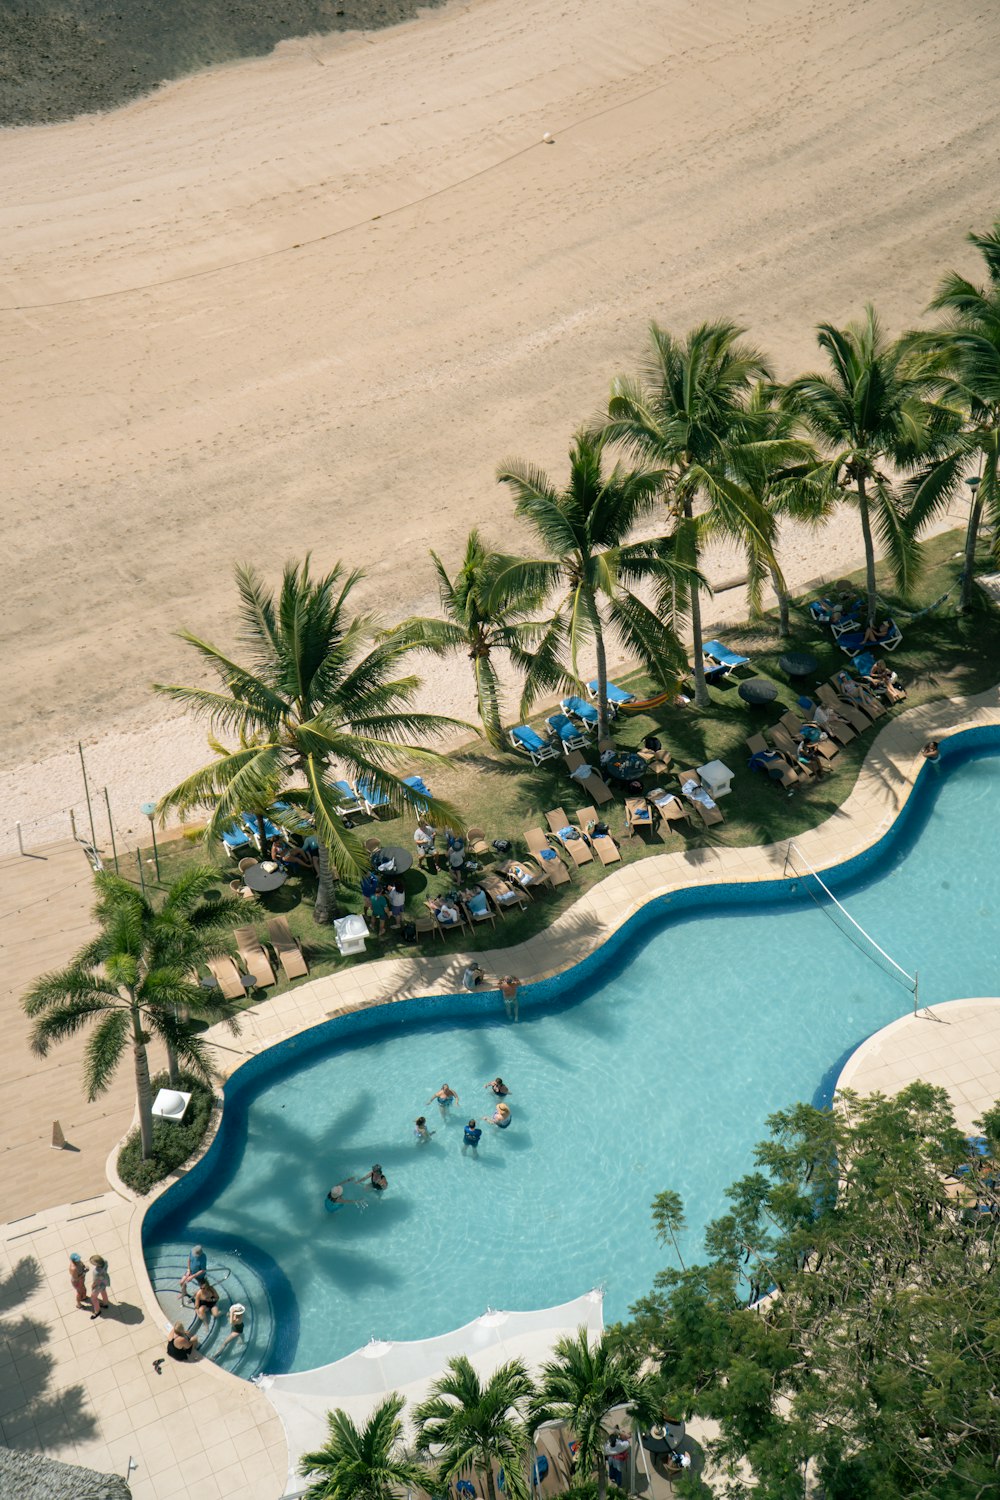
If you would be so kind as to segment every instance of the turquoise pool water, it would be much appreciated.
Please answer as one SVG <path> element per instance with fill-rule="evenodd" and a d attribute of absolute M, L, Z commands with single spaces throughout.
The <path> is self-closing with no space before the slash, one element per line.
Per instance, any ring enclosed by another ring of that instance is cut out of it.
<path fill-rule="evenodd" d="M 912 1008 L 912 996 L 858 950 L 825 910 L 788 882 L 783 888 L 733 887 L 660 901 L 575 973 L 524 991 L 519 1024 L 508 1024 L 497 995 L 411 1002 L 319 1029 L 248 1065 L 228 1084 L 224 1129 L 204 1163 L 150 1211 L 144 1230 L 152 1274 L 201 1239 L 212 1263 L 232 1270 L 255 1300 L 254 1337 L 221 1359 L 242 1374 L 308 1368 L 337 1359 L 372 1338 L 413 1339 L 447 1331 L 493 1306 L 523 1308 L 555 1304 L 602 1283 L 607 1320 L 622 1317 L 669 1257 L 651 1233 L 650 1200 L 664 1187 L 682 1194 L 690 1227 L 680 1246 L 686 1258 L 698 1257 L 704 1224 L 725 1208 L 724 1187 L 747 1170 L 769 1113 L 800 1099 L 827 1100 L 844 1058 L 870 1033 Z M 925 772 L 905 815 L 880 848 L 830 879 L 853 914 L 906 969 L 919 971 L 922 1002 L 997 992 L 1000 963 L 1000 743 L 979 731 Z M 482 1084 L 499 1072 L 509 1084 L 513 1123 L 505 1133 L 486 1127 L 478 1154 L 463 1154 L 461 1123 L 492 1110 Z M 366 1193 L 367 1207 L 327 1214 L 323 1199 L 331 1182 L 366 1171 L 377 1160 L 390 1180 L 383 1199 Z M 446 1122 L 427 1098 L 445 1081 L 462 1096 Z M 436 1133 L 428 1146 L 414 1142 L 411 1121 L 422 1112 Z"/>

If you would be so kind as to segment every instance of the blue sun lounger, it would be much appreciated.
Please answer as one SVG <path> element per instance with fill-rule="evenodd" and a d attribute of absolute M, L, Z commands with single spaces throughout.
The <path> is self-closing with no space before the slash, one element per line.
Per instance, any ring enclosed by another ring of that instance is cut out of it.
<path fill-rule="evenodd" d="M 240 824 L 232 823 L 221 833 L 220 837 L 226 851 L 232 858 L 236 858 L 237 851 L 248 847 L 250 843 L 250 837 L 245 828 Z"/>
<path fill-rule="evenodd" d="M 566 714 L 560 713 L 548 717 L 545 722 L 551 731 L 559 740 L 564 750 L 579 749 L 587 743 L 587 735 L 580 725 L 572 721 Z"/>
<path fill-rule="evenodd" d="M 259 833 L 257 817 L 253 814 L 245 811 L 240 814 L 240 822 L 247 833 L 255 842 L 258 837 Z M 285 838 L 284 832 L 265 816 L 264 821 L 264 832 L 267 840 Z"/>
<path fill-rule="evenodd" d="M 750 659 L 735 653 L 716 640 L 703 642 L 703 653 L 718 663 L 728 673 L 736 668 L 750 665 Z"/>
<path fill-rule="evenodd" d="M 558 753 L 557 748 L 543 740 L 531 726 L 523 725 L 509 728 L 508 735 L 514 748 L 523 751 L 529 755 L 534 765 L 539 765 L 544 761 L 556 757 Z"/>
<path fill-rule="evenodd" d="M 365 811 L 364 807 L 356 792 L 347 780 L 341 779 L 333 783 L 333 787 L 340 795 L 341 799 L 336 808 L 337 814 L 346 820 L 353 815 L 360 815 Z"/>
<path fill-rule="evenodd" d="M 635 702 L 635 694 L 622 689 L 612 682 L 608 681 L 606 685 L 608 705 L 616 709 L 622 705 Z M 587 683 L 587 689 L 592 698 L 596 698 L 598 690 L 598 681 L 595 679 Z"/>
<path fill-rule="evenodd" d="M 387 795 L 377 789 L 369 779 L 361 778 L 356 784 L 357 797 L 364 803 L 365 810 L 369 816 L 375 816 L 379 810 L 391 806 L 390 799 Z"/>
<path fill-rule="evenodd" d="M 403 785 L 408 787 L 420 795 L 421 799 L 425 798 L 429 799 L 433 796 L 430 789 L 419 775 L 403 778 Z M 418 800 L 413 804 L 419 812 L 427 811 L 427 801 Z"/>
<path fill-rule="evenodd" d="M 599 719 L 598 710 L 575 695 L 561 699 L 561 707 L 563 712 L 579 720 L 592 729 L 596 729 Z"/>

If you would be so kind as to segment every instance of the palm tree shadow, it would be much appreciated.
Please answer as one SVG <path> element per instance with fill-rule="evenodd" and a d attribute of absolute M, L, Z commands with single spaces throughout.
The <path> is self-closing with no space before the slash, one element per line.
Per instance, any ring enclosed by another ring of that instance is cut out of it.
<path fill-rule="evenodd" d="M 50 1394 L 48 1390 L 54 1371 L 54 1358 L 44 1347 L 50 1339 L 50 1330 L 44 1323 L 26 1313 L 16 1319 L 0 1318 L 0 1378 L 16 1366 L 16 1381 L 13 1388 L 4 1380 L 9 1402 L 5 1414 L 8 1420 L 16 1418 L 21 1430 L 6 1431 L 4 1441 L 12 1449 L 32 1450 L 38 1447 L 40 1433 L 51 1435 L 51 1442 L 74 1443 L 93 1437 L 97 1431 L 96 1418 L 87 1407 L 88 1397 L 85 1388 L 78 1384 Z M 41 1285 L 41 1269 L 36 1259 L 30 1256 L 22 1259 L 0 1281 L 0 1312 L 6 1313 L 23 1302 Z M 17 1404 L 14 1393 L 19 1386 L 21 1400 Z"/>

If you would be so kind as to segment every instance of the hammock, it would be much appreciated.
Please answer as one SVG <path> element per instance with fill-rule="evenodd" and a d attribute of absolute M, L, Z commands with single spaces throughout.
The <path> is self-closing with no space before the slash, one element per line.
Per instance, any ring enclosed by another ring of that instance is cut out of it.
<path fill-rule="evenodd" d="M 637 714 L 646 712 L 651 709 L 661 706 L 675 696 L 676 690 L 672 689 L 642 700 L 635 700 L 619 706 L 619 712 L 626 714 Z"/>

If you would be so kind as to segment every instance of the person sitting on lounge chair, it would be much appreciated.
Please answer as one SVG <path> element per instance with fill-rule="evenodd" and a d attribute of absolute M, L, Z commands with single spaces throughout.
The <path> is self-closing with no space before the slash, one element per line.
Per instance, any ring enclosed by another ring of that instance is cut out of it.
<path fill-rule="evenodd" d="M 888 617 L 881 624 L 872 623 L 867 626 L 862 637 L 862 642 L 866 644 L 871 643 L 881 643 L 896 632 L 895 622 Z"/>
<path fill-rule="evenodd" d="M 450 894 L 443 897 L 435 898 L 427 903 L 433 912 L 438 922 L 443 926 L 458 925 L 461 920 L 461 915 L 454 898 Z"/>
<path fill-rule="evenodd" d="M 897 674 L 882 660 L 878 660 L 873 665 L 865 680 L 876 694 L 885 698 L 888 703 L 893 704 L 906 699 L 907 694 L 900 684 Z"/>
<path fill-rule="evenodd" d="M 836 690 L 840 696 L 849 702 L 857 703 L 863 709 L 874 703 L 880 712 L 884 712 L 871 692 L 863 683 L 851 678 L 846 672 L 842 671 L 836 674 Z"/>
<path fill-rule="evenodd" d="M 283 868 L 288 871 L 297 868 L 305 869 L 315 874 L 319 873 L 319 862 L 318 855 L 311 855 L 303 849 L 298 849 L 282 839 L 274 839 L 271 844 L 270 857 Z"/>

